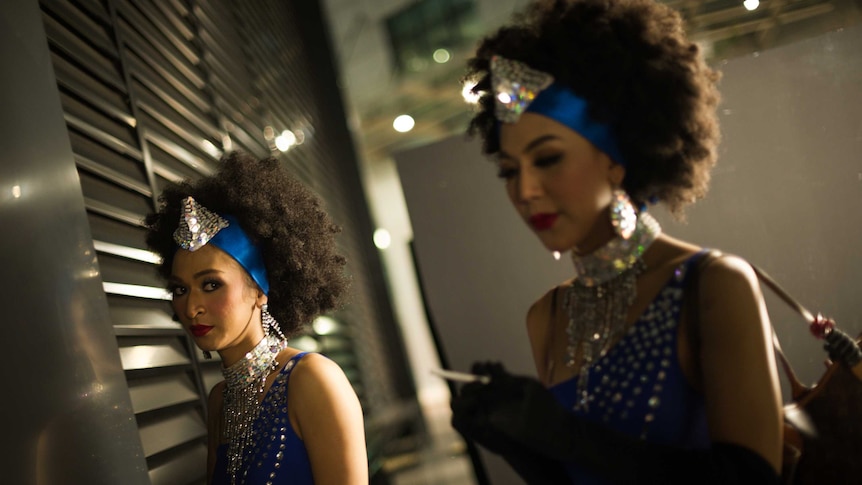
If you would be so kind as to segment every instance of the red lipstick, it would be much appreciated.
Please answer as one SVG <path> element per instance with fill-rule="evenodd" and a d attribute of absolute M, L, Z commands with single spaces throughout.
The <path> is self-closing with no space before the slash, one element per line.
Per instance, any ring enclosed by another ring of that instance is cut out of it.
<path fill-rule="evenodd" d="M 529 222 L 534 229 L 540 231 L 546 230 L 551 228 L 554 224 L 558 217 L 558 214 L 552 213 L 540 213 L 532 215 L 529 219 Z"/>
<path fill-rule="evenodd" d="M 214 327 L 205 325 L 192 325 L 190 328 L 191 332 L 194 336 L 199 337 L 203 336 L 210 332 Z"/>

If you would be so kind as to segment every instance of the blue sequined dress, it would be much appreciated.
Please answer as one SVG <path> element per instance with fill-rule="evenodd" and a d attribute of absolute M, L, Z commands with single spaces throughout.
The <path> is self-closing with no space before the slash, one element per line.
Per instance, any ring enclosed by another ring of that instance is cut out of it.
<path fill-rule="evenodd" d="M 580 416 L 642 440 L 689 449 L 704 449 L 710 446 L 703 397 L 688 384 L 680 366 L 677 343 L 679 323 L 687 270 L 703 253 L 699 253 L 677 267 L 671 278 L 632 327 L 609 352 L 590 367 L 588 386 L 589 397 L 587 409 L 575 409 L 577 397 L 577 376 L 549 388 L 557 400 Z M 581 485 L 597 485 L 609 483 L 592 474 L 576 463 L 565 464 L 573 483 Z"/>
<path fill-rule="evenodd" d="M 290 359 L 276 378 L 262 402 L 260 412 L 253 426 L 254 441 L 245 455 L 236 483 L 252 485 L 275 485 L 279 484 L 310 485 L 314 483 L 309 458 L 303 441 L 297 436 L 290 423 L 287 406 L 289 377 L 296 365 L 308 352 L 303 352 Z M 230 485 L 231 481 L 227 469 L 227 456 L 228 444 L 220 444 L 217 450 L 217 456 L 212 485 Z"/>

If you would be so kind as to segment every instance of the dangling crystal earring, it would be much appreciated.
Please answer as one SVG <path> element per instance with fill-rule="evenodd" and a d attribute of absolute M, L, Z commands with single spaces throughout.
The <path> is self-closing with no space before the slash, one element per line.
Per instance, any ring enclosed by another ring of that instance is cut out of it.
<path fill-rule="evenodd" d="M 210 351 L 202 351 L 203 355 L 205 359 L 210 360 L 212 359 L 212 355 Z"/>
<path fill-rule="evenodd" d="M 268 336 L 276 336 L 280 340 L 284 341 L 286 339 L 282 332 L 278 323 L 272 315 L 268 311 L 268 304 L 263 304 L 261 307 L 261 315 L 264 332 Z"/>
<path fill-rule="evenodd" d="M 637 219 L 637 212 L 628 195 L 623 189 L 615 188 L 612 193 L 613 199 L 610 206 L 610 220 L 616 234 L 624 240 L 628 240 L 632 235 L 636 227 Z"/>

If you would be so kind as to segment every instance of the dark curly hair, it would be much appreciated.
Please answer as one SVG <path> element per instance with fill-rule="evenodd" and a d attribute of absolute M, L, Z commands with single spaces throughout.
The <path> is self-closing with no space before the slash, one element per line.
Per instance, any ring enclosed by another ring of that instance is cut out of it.
<path fill-rule="evenodd" d="M 704 63 L 697 45 L 686 39 L 679 13 L 653 0 L 545 0 L 531 4 L 514 22 L 482 40 L 474 58 L 470 60 L 466 79 L 479 81 L 472 91 L 480 96 L 478 113 L 471 121 L 469 133 L 483 137 L 485 153 L 490 155 L 499 152 L 499 141 L 489 70 L 491 57 L 495 55 L 518 61 L 554 76 L 555 80 L 587 100 L 591 118 L 610 125 L 627 163 L 623 187 L 638 205 L 661 201 L 678 217 L 685 205 L 706 195 L 710 170 L 715 163 L 719 132 L 715 108 L 720 98 L 716 86 L 719 74 Z"/>
<path fill-rule="evenodd" d="M 269 279 L 269 311 L 280 324 L 286 336 L 294 335 L 318 315 L 335 307 L 347 284 L 343 271 L 346 260 L 335 252 L 334 235 L 340 231 L 321 207 L 319 199 L 308 189 L 288 174 L 274 158 L 258 160 L 246 154 L 234 152 L 223 157 L 216 173 L 192 182 L 187 181 L 166 187 L 159 199 L 161 204 L 158 212 L 149 214 L 144 221 L 148 229 L 146 244 L 164 259 L 158 267 L 159 274 L 166 279 L 170 276 L 177 247 L 172 235 L 178 224 L 181 212 L 181 200 L 191 195 L 203 206 L 219 214 L 228 214 L 237 218 L 242 228 L 260 249 Z"/>

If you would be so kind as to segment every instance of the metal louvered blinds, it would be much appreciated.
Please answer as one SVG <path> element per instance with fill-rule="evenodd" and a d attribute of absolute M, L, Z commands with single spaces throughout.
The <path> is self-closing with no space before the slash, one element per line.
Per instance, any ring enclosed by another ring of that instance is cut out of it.
<path fill-rule="evenodd" d="M 322 128 L 315 82 L 301 54 L 302 43 L 284 5 L 279 1 L 239 2 L 164 0 L 42 0 L 40 4 L 104 286 L 150 475 L 153 484 L 203 483 L 206 456 L 205 395 L 221 377 L 218 361 L 206 361 L 171 315 L 164 286 L 154 273 L 155 256 L 145 249 L 142 218 L 151 211 L 164 184 L 212 172 L 223 150 L 241 149 L 261 158 L 272 153 L 273 140 L 265 135 L 268 127 L 295 129 L 305 137 L 305 143 L 283 157 L 292 171 L 320 194 L 337 223 L 345 229 L 338 244 L 351 262 L 354 283 L 351 303 L 335 317 L 343 323 L 326 335 L 314 335 L 317 347 L 342 365 L 369 413 L 397 397 L 392 372 L 382 359 L 387 353 L 378 327 L 387 321 L 374 268 L 368 268 L 369 228 L 356 221 L 364 205 L 357 181 L 345 176 L 345 166 L 355 160 L 339 160 L 340 153 L 330 147 L 341 141 Z"/>

